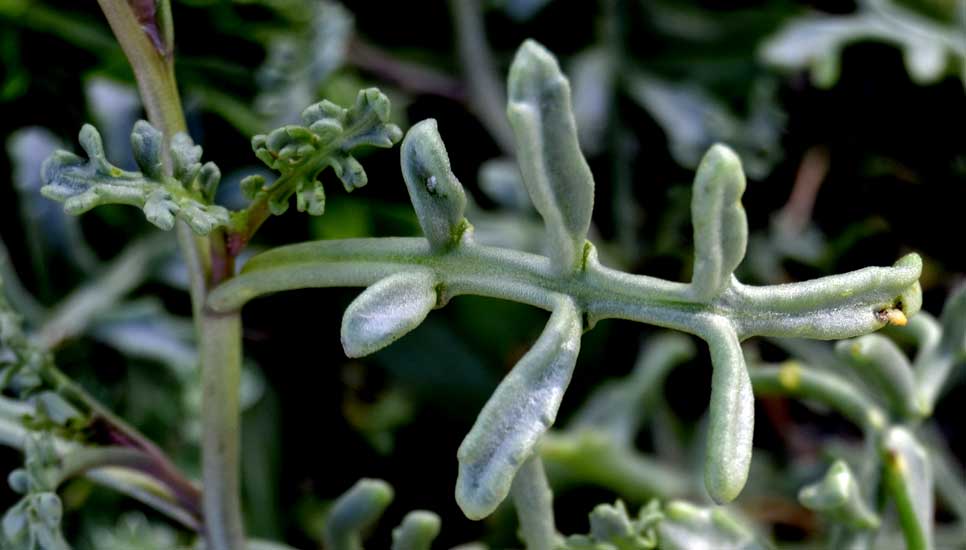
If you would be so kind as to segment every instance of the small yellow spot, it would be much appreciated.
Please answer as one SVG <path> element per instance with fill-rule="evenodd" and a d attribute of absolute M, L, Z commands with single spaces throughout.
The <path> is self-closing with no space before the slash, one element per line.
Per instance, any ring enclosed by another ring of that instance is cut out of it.
<path fill-rule="evenodd" d="M 880 430 L 885 427 L 886 419 L 882 412 L 877 409 L 872 409 L 867 412 L 869 426 L 870 425 L 873 429 Z"/>
<path fill-rule="evenodd" d="M 884 314 L 886 319 L 889 324 L 896 326 L 906 326 L 908 320 L 905 314 L 901 310 L 897 309 L 887 309 Z"/>
<path fill-rule="evenodd" d="M 887 454 L 886 459 L 888 465 L 892 470 L 900 475 L 905 475 L 907 468 L 906 462 L 901 455 L 893 451 Z"/>
<path fill-rule="evenodd" d="M 795 362 L 790 362 L 785 363 L 779 370 L 778 377 L 780 384 L 786 389 L 794 391 L 798 389 L 801 379 L 801 370 L 799 365 Z"/>

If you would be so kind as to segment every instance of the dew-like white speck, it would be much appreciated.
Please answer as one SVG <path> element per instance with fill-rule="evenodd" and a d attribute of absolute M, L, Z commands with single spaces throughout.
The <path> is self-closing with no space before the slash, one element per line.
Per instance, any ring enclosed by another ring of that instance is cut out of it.
<path fill-rule="evenodd" d="M 426 184 L 427 188 L 430 193 L 434 193 L 436 190 L 437 185 L 437 181 L 435 176 L 430 176 L 427 180 Z"/>

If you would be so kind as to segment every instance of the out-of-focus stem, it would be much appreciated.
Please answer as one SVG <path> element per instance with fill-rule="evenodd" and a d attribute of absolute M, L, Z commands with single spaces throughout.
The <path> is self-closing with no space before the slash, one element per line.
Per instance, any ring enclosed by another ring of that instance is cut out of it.
<path fill-rule="evenodd" d="M 240 412 L 239 393 L 241 369 L 241 318 L 238 312 L 219 314 L 206 309 L 202 313 L 202 332 L 201 345 L 203 400 L 202 404 L 203 454 L 204 504 L 207 539 L 213 550 L 232 550 L 244 547 L 244 534 L 240 501 L 240 469 L 239 458 L 240 436 Z"/>
<path fill-rule="evenodd" d="M 539 454 L 534 454 L 521 466 L 514 479 L 511 489 L 511 494 L 520 524 L 520 532 L 528 550 L 552 550 L 557 547 L 558 537 L 555 525 L 553 507 L 553 495 Z"/>
<path fill-rule="evenodd" d="M 512 155 L 515 150 L 515 141 L 506 116 L 506 94 L 495 67 L 486 38 L 481 6 L 479 0 L 451 0 L 450 4 L 456 29 L 457 43 L 462 66 L 468 83 L 468 93 L 474 110 L 504 153 Z"/>

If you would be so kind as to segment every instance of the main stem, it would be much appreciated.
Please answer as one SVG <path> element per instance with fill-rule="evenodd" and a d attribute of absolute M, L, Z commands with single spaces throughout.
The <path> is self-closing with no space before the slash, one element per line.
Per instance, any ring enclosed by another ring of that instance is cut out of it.
<path fill-rule="evenodd" d="M 212 253 L 225 250 L 222 234 L 218 233 L 209 238 L 198 238 L 184 223 L 178 222 L 177 233 L 179 246 L 189 272 L 192 306 L 197 334 L 200 342 L 203 385 L 202 427 L 203 496 L 204 524 L 209 550 L 240 550 L 246 547 L 239 494 L 240 476 L 238 455 L 240 434 L 240 415 L 239 396 L 241 361 L 241 325 L 239 312 L 212 314 L 205 310 L 204 305 L 212 279 L 211 268 L 213 263 L 223 266 L 231 263 L 212 262 Z M 100 5 L 134 72 L 141 97 L 151 123 L 162 131 L 167 138 L 187 129 L 177 88 L 172 57 L 173 44 L 167 43 L 163 52 L 156 48 L 142 28 L 128 0 L 98 0 Z M 167 0 L 160 0 L 157 13 L 170 9 Z M 232 274 L 219 272 L 214 278 L 219 282 Z"/>
<path fill-rule="evenodd" d="M 204 482 L 203 502 L 207 540 L 212 549 L 238 550 L 244 548 L 244 530 L 238 498 L 240 492 L 239 469 L 240 418 L 239 391 L 241 366 L 241 322 L 239 313 L 219 314 L 206 309 L 202 314 L 201 354 L 203 389 L 202 413 L 203 419 L 203 440 L 202 475 Z"/>

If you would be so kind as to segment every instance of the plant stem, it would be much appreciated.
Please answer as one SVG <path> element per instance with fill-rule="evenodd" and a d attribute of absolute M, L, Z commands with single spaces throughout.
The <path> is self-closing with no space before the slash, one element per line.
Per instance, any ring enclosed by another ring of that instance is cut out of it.
<path fill-rule="evenodd" d="M 144 30 L 132 10 L 130 3 L 125 0 L 97 0 L 112 30 L 127 58 L 135 75 L 140 95 L 148 115 L 149 120 L 169 138 L 175 133 L 186 131 L 186 125 L 176 84 L 173 63 L 170 56 L 157 50 Z"/>
<path fill-rule="evenodd" d="M 105 454 L 98 454 L 96 469 L 83 468 L 83 472 L 73 468 L 76 474 L 82 473 L 93 481 L 137 500 L 159 511 L 191 529 L 200 530 L 200 497 L 196 490 L 194 506 L 184 506 L 183 502 L 171 488 L 156 478 L 156 465 L 147 454 L 139 450 L 113 447 Z M 28 433 L 22 422 L 22 417 L 33 413 L 33 408 L 21 402 L 0 397 L 0 444 L 22 450 Z M 54 444 L 60 455 L 66 456 L 79 450 L 97 452 L 103 450 L 97 448 L 85 449 L 65 440 L 54 438 Z M 130 469 L 132 457 L 134 452 L 143 457 L 138 462 L 143 468 L 138 471 Z M 90 462 L 87 458 L 93 459 L 94 454 L 78 462 Z M 114 463 L 114 459 L 123 459 L 121 464 Z"/>
<path fill-rule="evenodd" d="M 513 134 L 506 116 L 506 104 L 505 89 L 497 73 L 486 36 L 483 19 L 481 2 L 477 0 L 450 0 L 450 7 L 454 21 L 461 63 L 465 72 L 471 104 L 493 138 L 506 155 L 513 155 L 516 149 Z"/>
<path fill-rule="evenodd" d="M 203 496 L 207 539 L 213 549 L 233 550 L 244 547 L 244 533 L 239 499 L 240 487 L 239 463 L 240 429 L 239 390 L 241 370 L 241 315 L 236 312 L 221 314 L 205 309 L 202 314 L 202 331 L 201 346 L 203 398 L 202 407 L 203 447 L 202 468 L 205 487 Z"/>
<path fill-rule="evenodd" d="M 240 415 L 239 402 L 241 359 L 241 333 L 240 316 L 236 313 L 222 315 L 210 314 L 203 309 L 211 274 L 212 260 L 211 254 L 225 249 L 224 242 L 211 242 L 224 238 L 219 232 L 206 239 L 195 236 L 183 222 L 177 224 L 178 243 L 189 273 L 193 315 L 200 344 L 204 393 L 202 411 L 203 440 L 202 445 L 205 529 L 210 550 L 238 550 L 246 547 L 239 491 L 239 460 Z M 134 15 L 130 3 L 125 0 L 98 0 L 133 69 L 149 120 L 169 138 L 177 133 L 186 131 L 186 125 L 177 88 L 172 55 L 173 26 L 169 18 L 162 23 L 166 43 L 163 52 L 157 49 Z M 161 0 L 156 13 L 171 14 L 167 0 Z M 218 281 L 232 274 L 218 273 Z M 217 262 L 223 267 L 231 264 L 227 262 Z"/>
<path fill-rule="evenodd" d="M 511 494 L 519 520 L 521 537 L 524 541 L 528 550 L 552 550 L 557 546 L 558 537 L 555 525 L 553 507 L 553 495 L 547 479 L 542 460 L 538 454 L 534 454 L 521 466 L 514 479 L 511 490 Z"/>
<path fill-rule="evenodd" d="M 620 272 L 601 265 L 592 251 L 588 253 L 584 269 L 572 276 L 561 277 L 544 256 L 482 245 L 467 239 L 449 253 L 435 254 L 424 238 L 379 238 L 317 241 L 279 247 L 248 260 L 241 274 L 213 289 L 208 304 L 218 311 L 235 311 L 255 297 L 274 292 L 304 288 L 368 286 L 385 277 L 403 271 L 431 271 L 437 279 L 440 304 L 455 296 L 466 294 L 503 299 L 552 311 L 560 294 L 570 296 L 587 315 L 589 327 L 600 319 L 617 318 L 674 329 L 704 337 L 722 317 L 733 323 L 740 340 L 756 335 L 805 337 L 827 339 L 850 337 L 880 328 L 886 323 L 874 315 L 880 307 L 893 302 L 903 289 L 914 283 L 919 273 L 918 266 L 874 267 L 800 283 L 757 287 L 734 282 L 722 296 L 707 304 L 692 297 L 688 284 Z M 837 313 L 836 323 L 816 323 L 815 317 L 826 317 L 831 310 Z M 840 288 L 852 289 L 844 299 Z"/>

